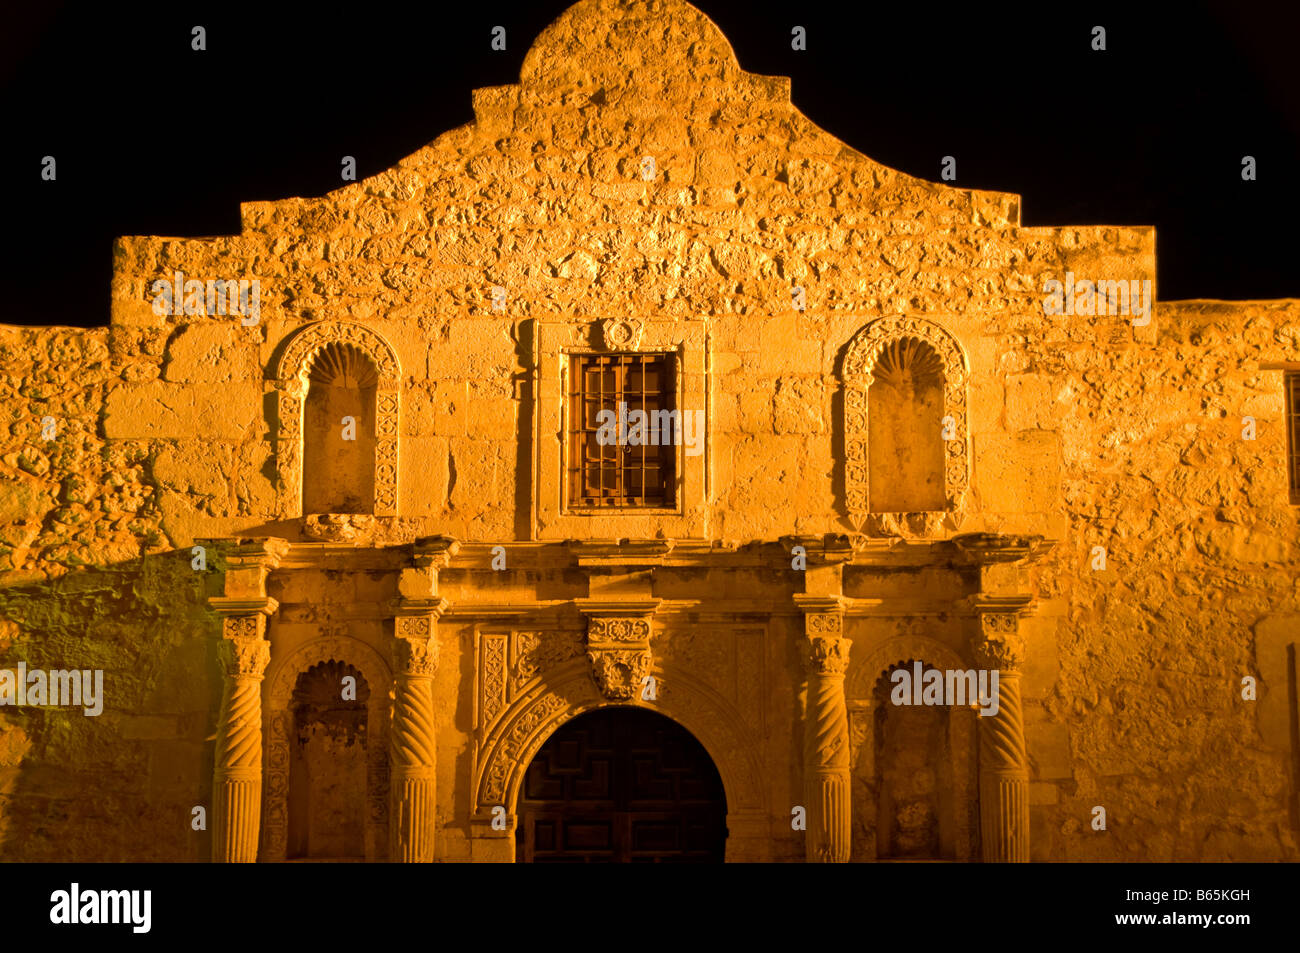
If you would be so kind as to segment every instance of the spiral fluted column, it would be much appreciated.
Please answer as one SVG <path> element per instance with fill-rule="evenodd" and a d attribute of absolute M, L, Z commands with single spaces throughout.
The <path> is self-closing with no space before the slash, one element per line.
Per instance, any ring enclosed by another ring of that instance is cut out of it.
<path fill-rule="evenodd" d="M 1025 741 L 1020 679 L 1020 669 L 1023 659 L 1023 644 L 1018 632 L 1018 619 L 1014 613 L 986 613 L 979 616 L 980 634 L 971 644 L 978 665 L 999 672 L 996 714 L 980 718 L 980 807 L 982 854 L 984 862 L 1029 862 L 1028 762 Z"/>
<path fill-rule="evenodd" d="M 390 748 L 392 804 L 390 827 L 390 858 L 397 862 L 426 863 L 434 860 L 434 841 L 436 749 L 433 689 L 433 677 L 436 667 L 436 642 L 433 637 L 434 616 L 397 617 L 395 621 L 394 662 L 395 681 Z"/>
<path fill-rule="evenodd" d="M 806 841 L 806 861 L 811 862 L 847 863 L 850 856 L 850 833 L 851 821 L 849 727 L 843 679 L 848 665 L 850 642 L 842 636 L 843 618 L 839 611 L 817 611 L 805 606 L 805 665 L 807 676 L 807 701 L 804 731 L 804 794 L 807 824 Z"/>
<path fill-rule="evenodd" d="M 246 615 L 223 619 L 223 638 L 220 648 L 225 680 L 216 739 L 212 855 L 215 862 L 251 863 L 256 861 L 259 835 L 262 779 L 262 721 L 261 684 L 270 656 L 270 645 L 262 638 L 263 616 Z"/>

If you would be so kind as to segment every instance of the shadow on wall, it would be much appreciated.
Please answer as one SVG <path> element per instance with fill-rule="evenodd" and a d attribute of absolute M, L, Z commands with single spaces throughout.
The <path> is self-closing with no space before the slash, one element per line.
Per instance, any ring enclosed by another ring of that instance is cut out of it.
<path fill-rule="evenodd" d="M 189 550 L 152 555 L 105 567 L 80 568 L 50 581 L 0 588 L 0 670 L 91 672 L 81 683 L 91 689 L 102 676 L 98 715 L 86 714 L 86 697 L 79 706 L 0 706 L 0 860 L 30 862 L 208 861 L 211 855 L 212 779 L 217 711 L 222 691 L 216 624 L 204 607 L 204 574 L 193 569 Z M 206 829 L 194 830 L 194 807 L 205 808 Z M 61 700 L 73 698 L 70 679 L 58 678 Z"/>

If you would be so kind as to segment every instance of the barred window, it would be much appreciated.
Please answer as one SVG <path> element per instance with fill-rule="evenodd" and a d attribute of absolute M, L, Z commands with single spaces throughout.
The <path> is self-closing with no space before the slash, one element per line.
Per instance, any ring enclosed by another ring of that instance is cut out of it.
<path fill-rule="evenodd" d="M 1300 371 L 1287 371 L 1284 376 L 1284 384 L 1286 395 L 1287 444 L 1290 503 L 1294 505 L 1300 505 Z"/>
<path fill-rule="evenodd" d="M 568 481 L 570 506 L 601 508 L 662 508 L 675 506 L 675 403 L 674 360 L 670 354 L 638 354 L 572 355 L 570 364 Z"/>

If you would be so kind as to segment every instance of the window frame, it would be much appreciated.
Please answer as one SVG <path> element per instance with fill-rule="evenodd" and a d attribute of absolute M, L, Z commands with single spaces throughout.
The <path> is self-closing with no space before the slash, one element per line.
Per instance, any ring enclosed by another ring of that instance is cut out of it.
<path fill-rule="evenodd" d="M 534 539 L 607 538 L 708 538 L 710 516 L 713 407 L 709 382 L 710 343 L 705 320 L 697 318 L 675 320 L 589 319 L 536 319 L 534 336 L 533 465 L 530 523 Z M 578 355 L 606 355 L 616 353 L 664 354 L 673 357 L 673 409 L 705 412 L 701 453 L 688 456 L 684 442 L 674 445 L 675 488 L 673 506 L 593 507 L 571 505 L 568 484 L 570 460 L 569 427 L 572 356 Z M 610 323 L 636 325 L 636 332 L 615 342 L 608 341 Z"/>
<path fill-rule="evenodd" d="M 639 466 L 622 458 L 637 451 L 628 444 L 617 451 L 612 459 L 620 488 L 626 485 L 625 474 L 642 474 L 641 487 L 645 489 L 646 465 L 651 454 L 658 460 L 658 470 L 667 472 L 663 485 L 664 503 L 589 502 L 590 495 L 578 492 L 580 486 L 587 486 L 589 459 L 581 453 L 584 441 L 578 435 L 592 432 L 583 425 L 584 404 L 592 399 L 583 379 L 589 367 L 599 361 L 624 370 L 610 395 L 614 402 L 613 407 L 606 407 L 604 400 L 600 400 L 601 409 L 617 410 L 619 400 L 627 402 L 629 415 L 633 410 L 645 410 L 649 395 L 644 386 L 644 377 L 639 395 L 625 390 L 625 381 L 631 367 L 639 367 L 643 375 L 649 358 L 661 364 L 662 384 L 655 393 L 660 410 L 677 410 L 677 354 L 670 351 L 638 351 L 568 354 L 565 424 L 565 448 L 564 475 L 566 506 L 567 512 L 618 512 L 634 510 L 676 512 L 678 456 L 676 445 L 641 444 Z M 603 452 L 594 471 L 603 475 L 606 460 Z M 639 407 L 631 406 L 633 397 L 640 397 Z M 603 386 L 598 393 L 602 399 L 605 394 Z M 623 492 L 624 499 L 632 494 Z"/>

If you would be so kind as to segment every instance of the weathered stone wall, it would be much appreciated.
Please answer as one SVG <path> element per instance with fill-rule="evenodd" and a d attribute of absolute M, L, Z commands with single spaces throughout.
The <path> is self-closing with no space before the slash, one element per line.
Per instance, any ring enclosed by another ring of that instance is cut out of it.
<path fill-rule="evenodd" d="M 1032 771 L 1035 859 L 1295 859 L 1284 651 L 1300 620 L 1294 569 L 1297 510 L 1287 504 L 1281 377 L 1258 362 L 1298 358 L 1300 302 L 1161 302 L 1146 328 L 1121 317 L 1045 316 L 1044 278 L 1155 279 L 1154 230 L 1134 227 L 1020 228 L 1018 196 L 953 188 L 891 171 L 817 128 L 791 104 L 788 80 L 744 74 L 717 28 L 685 3 L 580 2 L 537 39 L 516 85 L 475 91 L 475 122 L 446 133 L 389 171 L 318 198 L 244 203 L 241 235 L 206 239 L 124 238 L 117 245 L 109 330 L 3 330 L 0 383 L 10 415 L 0 448 L 1 660 L 109 669 L 109 703 L 101 719 L 26 709 L 0 712 L 0 849 L 7 858 L 206 858 L 207 844 L 188 830 L 188 808 L 206 798 L 218 678 L 187 549 L 198 538 L 302 532 L 276 510 L 274 368 L 289 334 L 313 320 L 364 322 L 395 349 L 402 381 L 398 518 L 381 523 L 376 543 L 438 533 L 477 543 L 528 539 L 536 457 L 532 382 L 536 319 L 592 323 L 608 317 L 708 321 L 710 487 L 703 537 L 743 541 L 854 530 L 845 517 L 840 373 L 846 345 L 874 317 L 920 314 L 951 332 L 969 359 L 970 494 L 962 530 L 1039 534 L 1061 541 L 1039 572 L 1039 616 L 1027 621 L 1026 722 Z M 260 281 L 260 319 L 154 313 L 151 286 L 180 270 L 186 278 Z M 468 746 L 473 665 L 463 661 L 438 683 L 450 750 Z M 796 714 L 773 688 L 768 756 L 784 765 Z M 1261 677 L 1260 701 L 1241 701 L 1241 676 Z M 449 789 L 448 757 L 439 789 L 459 813 L 466 796 Z M 1108 832 L 1089 828 L 1093 805 L 1107 808 Z M 122 816 L 158 831 L 147 839 L 122 829 Z M 1240 439 L 1244 414 L 1257 417 L 1258 440 Z M 1107 570 L 1090 569 L 1092 546 L 1107 547 Z M 56 419 L 56 439 L 40 439 L 43 416 Z M 505 309 L 493 311 L 492 286 L 506 289 Z M 806 310 L 792 307 L 792 287 L 805 288 Z M 626 535 L 593 521 L 591 535 Z"/>
<path fill-rule="evenodd" d="M 1055 431 L 1061 446 L 1060 503 L 1069 525 L 1041 580 L 1045 612 L 1028 650 L 1027 733 L 1034 774 L 1034 849 L 1036 857 L 1136 860 L 1271 860 L 1296 857 L 1295 826 L 1288 808 L 1292 751 L 1287 719 L 1286 645 L 1300 634 L 1295 566 L 1298 510 L 1288 504 L 1282 373 L 1260 370 L 1260 362 L 1296 359 L 1300 303 L 1292 302 L 1181 302 L 1160 304 L 1155 319 L 1157 340 L 1096 346 L 1081 327 L 1075 341 L 1030 340 L 1007 380 L 1007 428 L 1032 436 Z M 1107 808 L 1108 832 L 1093 832 L 1088 823 L 1094 804 Z M 1259 701 L 1242 700 L 1242 679 L 1249 674 L 1260 680 Z M 1105 572 L 1090 569 L 1093 546 L 1107 547 Z M 1257 439 L 1242 439 L 1244 415 L 1256 418 Z"/>

